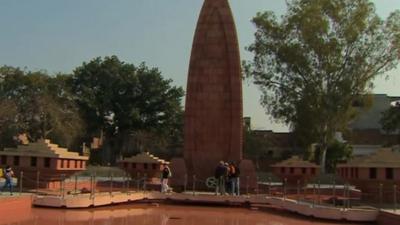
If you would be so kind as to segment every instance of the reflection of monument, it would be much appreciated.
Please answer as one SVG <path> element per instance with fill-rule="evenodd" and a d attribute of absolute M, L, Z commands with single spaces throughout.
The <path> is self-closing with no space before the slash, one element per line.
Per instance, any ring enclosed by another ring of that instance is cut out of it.
<path fill-rule="evenodd" d="M 236 30 L 228 0 L 205 0 L 198 22 L 193 43 L 189 69 L 185 110 L 184 149 L 184 157 L 188 175 L 195 175 L 202 180 L 213 175 L 215 167 L 220 160 L 237 162 L 243 164 L 242 155 L 243 136 L 242 107 L 242 87 L 239 48 Z M 251 169 L 255 173 L 251 163 L 244 161 L 248 165 L 243 172 Z"/>

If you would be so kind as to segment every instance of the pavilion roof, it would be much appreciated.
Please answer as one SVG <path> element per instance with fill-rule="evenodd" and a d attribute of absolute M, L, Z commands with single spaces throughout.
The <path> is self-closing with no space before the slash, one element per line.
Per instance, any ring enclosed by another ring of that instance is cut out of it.
<path fill-rule="evenodd" d="M 0 155 L 13 156 L 19 156 L 24 157 L 22 156 L 35 157 L 41 157 L 56 158 L 67 159 L 88 160 L 88 156 L 81 156 L 79 153 L 70 151 L 68 149 L 60 147 L 56 144 L 51 143 L 49 139 L 42 139 L 33 143 L 29 143 L 25 145 L 19 145 L 15 148 L 5 148 L 4 151 L 0 151 Z"/>
<path fill-rule="evenodd" d="M 277 163 L 272 165 L 271 167 L 292 167 L 309 168 L 318 168 L 320 167 L 316 164 L 302 159 L 298 156 L 292 156 L 292 157 L 288 159 Z"/>
<path fill-rule="evenodd" d="M 128 158 L 124 158 L 123 160 L 119 160 L 119 162 L 125 162 L 142 163 L 150 163 L 165 164 L 163 163 L 169 164 L 169 162 L 165 160 L 159 158 L 153 155 L 148 152 L 143 152 Z"/>
<path fill-rule="evenodd" d="M 363 156 L 356 157 L 346 163 L 337 165 L 338 168 L 353 167 L 358 167 L 379 168 L 400 168 L 400 152 L 394 150 L 390 148 L 383 148 L 372 154 Z"/>

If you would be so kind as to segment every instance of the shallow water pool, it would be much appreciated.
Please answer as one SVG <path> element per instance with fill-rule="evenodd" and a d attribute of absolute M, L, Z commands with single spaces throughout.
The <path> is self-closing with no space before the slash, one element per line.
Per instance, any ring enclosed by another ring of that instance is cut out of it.
<path fill-rule="evenodd" d="M 329 225 L 340 224 L 334 222 L 315 220 L 273 209 L 260 211 L 241 208 L 205 207 L 166 205 L 150 204 L 144 204 L 140 205 L 124 205 L 86 210 L 73 210 L 51 209 L 37 208 L 25 209 L 25 212 L 16 212 L 12 215 L 4 215 L 1 217 L 0 224 L 17 225 Z M 341 223 L 349 225 L 351 223 Z"/>

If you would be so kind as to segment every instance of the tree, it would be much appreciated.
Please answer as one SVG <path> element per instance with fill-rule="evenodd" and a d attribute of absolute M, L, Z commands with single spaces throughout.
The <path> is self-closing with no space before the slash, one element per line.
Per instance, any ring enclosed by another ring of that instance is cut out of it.
<path fill-rule="evenodd" d="M 267 159 L 271 160 L 273 157 L 273 151 L 271 147 L 271 140 L 261 135 L 258 135 L 253 131 L 249 129 L 244 129 L 244 139 L 243 152 L 246 159 L 250 159 L 254 161 L 255 163 L 256 169 L 260 170 L 260 161 Z"/>
<path fill-rule="evenodd" d="M 326 168 L 327 172 L 331 173 L 335 173 L 336 169 L 336 165 L 340 162 L 345 162 L 350 159 L 351 159 L 353 151 L 353 150 L 352 146 L 348 143 L 344 143 L 336 140 L 334 140 L 328 147 L 326 163 Z M 307 158 L 312 161 L 318 162 L 320 154 L 321 154 L 321 150 L 317 144 L 314 148 L 309 149 L 308 156 Z"/>
<path fill-rule="evenodd" d="M 101 58 L 96 58 L 75 69 L 71 85 L 77 97 L 77 102 L 82 110 L 88 125 L 88 134 L 92 136 L 100 132 L 104 132 L 105 138 L 109 144 L 108 149 L 112 150 L 112 154 L 106 157 L 112 158 L 128 150 L 132 138 L 142 145 L 146 143 L 147 137 L 158 137 L 148 141 L 155 142 L 167 137 L 173 136 L 173 133 L 181 129 L 181 116 L 182 111 L 181 102 L 183 95 L 183 89 L 171 85 L 172 80 L 167 80 L 162 77 L 160 71 L 156 68 L 149 68 L 143 63 L 137 67 L 133 65 L 121 61 L 115 56 Z M 147 146 L 143 146 L 142 149 L 146 150 Z"/>
<path fill-rule="evenodd" d="M 395 104 L 387 110 L 388 111 L 383 112 L 382 117 L 380 121 L 384 130 L 389 133 L 391 132 L 395 132 L 400 130 L 400 101 L 396 102 L 395 103 Z"/>
<path fill-rule="evenodd" d="M 375 6 L 367 0 L 293 0 L 288 3 L 288 12 L 278 20 L 273 12 L 258 13 L 252 20 L 257 29 L 254 42 L 247 49 L 254 54 L 254 58 L 251 62 L 243 63 L 246 75 L 254 79 L 254 83 L 259 86 L 263 94 L 261 102 L 271 116 L 276 119 L 286 123 L 300 136 L 306 137 L 306 143 L 318 142 L 322 148 L 321 161 L 321 168 L 324 173 L 327 148 L 333 141 L 335 132 L 342 131 L 347 128 L 348 121 L 354 117 L 356 113 L 352 106 L 353 102 L 361 99 L 371 91 L 374 78 L 394 68 L 399 61 L 400 49 L 400 11 L 395 11 L 384 21 L 375 13 Z"/>
<path fill-rule="evenodd" d="M 60 144 L 66 146 L 71 147 L 83 132 L 84 128 L 84 123 L 79 116 L 78 109 L 70 93 L 67 89 L 64 83 L 65 75 L 60 75 L 53 77 L 49 76 L 43 71 L 32 72 L 30 71 L 26 72 L 16 68 L 4 66 L 0 68 L 0 73 L 2 78 L 0 81 L 0 103 L 3 107 L 0 111 L 1 134 L 2 143 L 8 145 L 13 144 L 12 138 L 21 133 L 25 133 L 32 142 L 43 138 L 50 138 Z"/>

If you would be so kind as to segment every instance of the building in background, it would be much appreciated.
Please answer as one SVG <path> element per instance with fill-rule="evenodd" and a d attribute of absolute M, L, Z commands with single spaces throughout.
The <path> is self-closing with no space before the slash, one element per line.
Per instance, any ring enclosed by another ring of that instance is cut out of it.
<path fill-rule="evenodd" d="M 0 164 L 3 169 L 7 165 L 12 167 L 16 176 L 20 177 L 23 171 L 23 179 L 24 187 L 29 187 L 36 188 L 39 183 L 39 188 L 52 188 L 56 182 L 57 183 L 75 173 L 86 169 L 88 158 L 87 156 L 82 156 L 77 152 L 72 152 L 65 148 L 60 147 L 56 144 L 51 143 L 49 139 L 41 139 L 34 143 L 30 143 L 23 145 L 18 145 L 17 148 L 5 148 L 4 151 L 0 151 Z"/>
<path fill-rule="evenodd" d="M 367 155 L 376 152 L 384 146 L 391 146 L 395 145 L 400 144 L 400 135 L 398 132 L 387 134 L 382 128 L 380 121 L 384 112 L 388 110 L 392 106 L 394 102 L 400 101 L 400 97 L 392 97 L 385 94 L 373 94 L 372 97 L 372 105 L 366 109 L 359 109 L 359 115 L 349 125 L 350 132 L 343 137 L 353 146 L 353 154 L 357 156 L 358 155 Z"/>
<path fill-rule="evenodd" d="M 320 166 L 316 164 L 302 159 L 298 156 L 293 156 L 286 160 L 277 163 L 272 165 L 272 170 L 273 174 L 290 184 L 297 184 L 298 181 L 303 184 L 307 184 L 306 183 L 320 174 Z"/>
<path fill-rule="evenodd" d="M 389 148 L 382 148 L 374 153 L 367 155 L 356 157 L 346 163 L 337 165 L 337 174 L 341 176 L 345 180 L 355 186 L 363 192 L 363 198 L 378 201 L 379 197 L 387 199 L 393 199 L 394 184 L 400 187 L 400 152 L 397 150 Z"/>
<path fill-rule="evenodd" d="M 169 164 L 169 162 L 165 160 L 159 158 L 153 155 L 148 152 L 143 152 L 134 156 L 117 161 L 118 167 L 126 171 L 131 177 L 140 178 L 146 177 L 150 181 L 158 182 L 161 176 L 161 172 L 164 164 Z"/>

